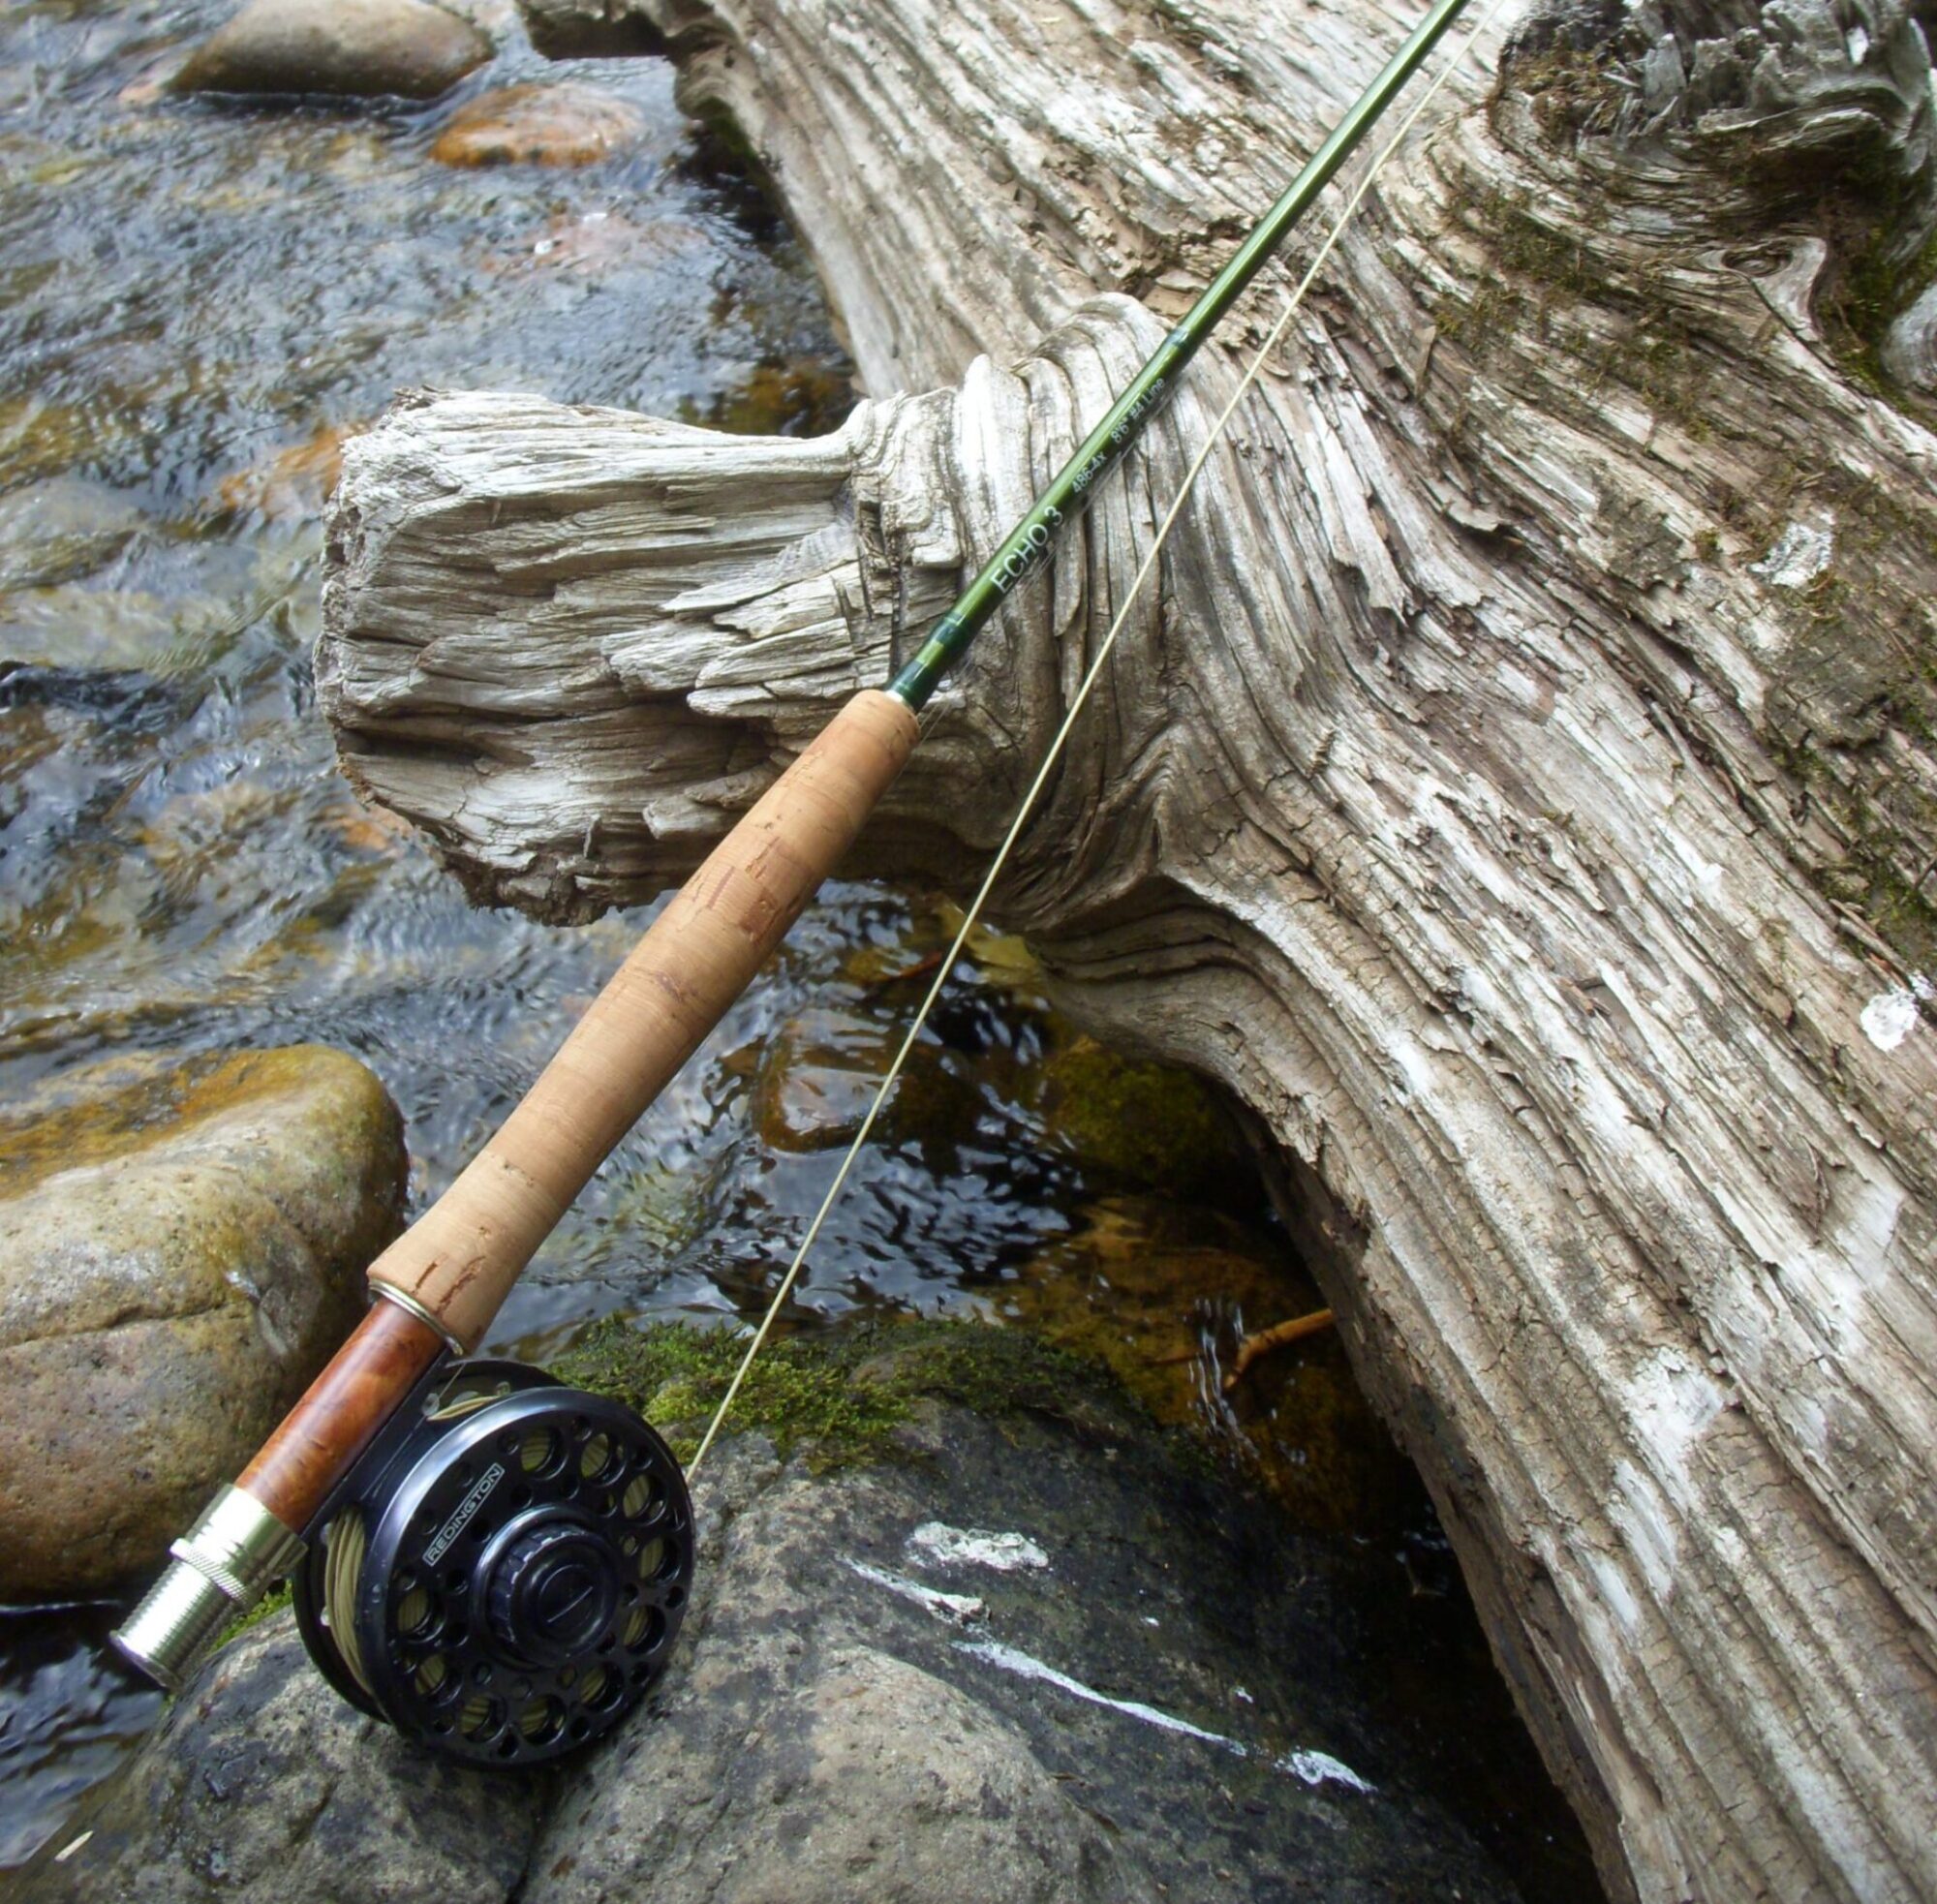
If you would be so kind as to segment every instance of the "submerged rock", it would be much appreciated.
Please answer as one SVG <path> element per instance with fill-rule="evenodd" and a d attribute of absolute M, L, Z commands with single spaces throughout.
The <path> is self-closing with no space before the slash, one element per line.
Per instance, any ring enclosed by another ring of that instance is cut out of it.
<path fill-rule="evenodd" d="M 109 588 L 87 582 L 71 582 L 0 597 L 0 652 L 13 663 L 72 672 L 143 670 L 157 676 L 170 673 L 234 624 L 233 604 L 209 597 L 165 598 L 148 591 Z"/>
<path fill-rule="evenodd" d="M 399 1116 L 378 1080 L 353 1058 L 322 1047 L 295 1048 L 178 1061 L 126 1059 L 65 1075 L 11 1103 L 0 1117 L 0 1600 L 95 1591 L 155 1562 L 219 1484 L 233 1475 L 361 1314 L 363 1269 L 398 1227 L 406 1163 Z"/>
<path fill-rule="evenodd" d="M 1048 1144 L 1087 1168 L 1106 1171 L 1135 1184 L 1187 1200 L 1217 1203 L 1245 1182 L 1253 1170 L 1210 1089 L 1197 1075 L 1180 1068 L 1130 1059 L 1085 1036 L 1048 1058 L 1042 1068 L 1039 1100 Z"/>
<path fill-rule="evenodd" d="M 778 1386 L 750 1418 L 845 1423 L 846 1464 L 825 1469 L 805 1438 L 786 1456 L 757 1430 L 721 1445 L 695 1484 L 701 1546 L 693 1605 L 667 1678 L 610 1738 L 544 1780 L 455 1771 L 373 1728 L 305 1668 L 289 1615 L 264 1620 L 211 1662 L 161 1730 L 24 1874 L 22 1904 L 115 1896 L 165 1904 L 208 1896 L 212 1872 L 234 1904 L 437 1894 L 536 1903 L 851 1904 L 1082 1904 L 1087 1900 L 1462 1897 L 1476 1904 L 1521 1894 L 1438 1790 L 1410 1726 L 1375 1711 L 1352 1661 L 1393 1639 L 1368 1630 L 1351 1545 L 1303 1540 L 1255 1513 L 1087 1367 L 1003 1329 L 909 1325 L 852 1335 L 826 1354 L 792 1344 Z M 733 1356 L 699 1344 L 608 1330 L 582 1365 L 650 1397 L 674 1432 L 705 1404 Z M 1540 1779 L 1524 1740 L 1478 1710 L 1460 1751 Z"/>
<path fill-rule="evenodd" d="M 1369 1511 L 1390 1516 L 1417 1487 L 1416 1477 L 1359 1389 L 1337 1335 L 1330 1330 L 1253 1362 L 1241 1379 L 1228 1379 L 1245 1336 L 1323 1308 L 1326 1298 L 1279 1240 L 1207 1209 L 1143 1196 L 1111 1196 L 1090 1206 L 1084 1224 L 1024 1263 L 991 1299 L 997 1313 L 1022 1322 L 1053 1343 L 1103 1362 L 1161 1425 L 1196 1428 L 1254 1466 L 1256 1477 L 1304 1528 L 1346 1531 L 1365 1522 Z"/>
<path fill-rule="evenodd" d="M 492 56 L 491 40 L 467 19 L 423 0 L 254 0 L 193 53 L 171 81 L 170 90 L 186 93 L 295 94 L 436 98 Z"/>
<path fill-rule="evenodd" d="M 800 357 L 756 365 L 737 388 L 717 395 L 704 414 L 707 425 L 732 434 L 809 437 L 825 435 L 837 428 L 854 407 L 855 394 L 851 375 L 813 358 Z M 978 956 L 977 962 L 986 973 L 991 968 L 988 961 Z"/>
<path fill-rule="evenodd" d="M 567 82 L 523 84 L 493 91 L 468 103 L 451 117 L 433 145 L 431 157 L 454 168 L 521 163 L 567 168 L 589 165 L 637 143 L 646 130 L 643 115 L 627 101 L 595 88 Z"/>
<path fill-rule="evenodd" d="M 137 427 L 121 406 L 102 403 L 61 403 L 37 390 L 0 395 L 0 484 L 10 490 L 70 472 L 77 466 L 90 461 L 104 461 L 125 449 Z"/>
<path fill-rule="evenodd" d="M 0 498 L 0 593 L 58 585 L 100 568 L 122 550 L 138 530 L 142 517 L 133 504 L 103 486 L 75 476 L 57 476 Z"/>
<path fill-rule="evenodd" d="M 846 1145 L 858 1130 L 900 1044 L 898 1034 L 877 1023 L 832 1007 L 815 1007 L 788 1020 L 768 1042 L 742 1059 L 753 1069 L 753 1115 L 762 1145 L 774 1152 L 805 1153 Z M 883 1137 L 941 1145 L 960 1139 L 971 1127 L 977 1107 L 973 1079 L 951 1068 L 946 1051 L 933 1042 L 917 1045 L 887 1101 L 878 1128 Z"/>
<path fill-rule="evenodd" d="M 610 278 L 619 274 L 647 271 L 683 261 L 699 260 L 714 241 L 698 223 L 681 219 L 634 220 L 603 208 L 587 211 L 561 211 L 538 234 L 508 253 L 497 253 L 483 261 L 483 269 L 500 274 L 538 272 L 562 273 L 590 278 Z"/>
<path fill-rule="evenodd" d="M 788 1021 L 759 1054 L 753 1077 L 753 1115 L 763 1147 L 785 1152 L 813 1152 L 847 1143 L 857 1129 L 894 1053 L 886 1037 L 873 1025 L 821 1007 Z"/>
<path fill-rule="evenodd" d="M 341 468 L 343 445 L 354 428 L 323 423 L 304 441 L 284 445 L 246 468 L 224 478 L 217 487 L 217 499 L 223 509 L 257 510 L 270 519 L 290 519 L 319 516 L 335 485 Z"/>

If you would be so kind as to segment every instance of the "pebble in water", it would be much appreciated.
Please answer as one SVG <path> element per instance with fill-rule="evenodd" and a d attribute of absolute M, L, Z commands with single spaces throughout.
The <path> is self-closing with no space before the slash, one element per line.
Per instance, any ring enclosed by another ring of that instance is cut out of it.
<path fill-rule="evenodd" d="M 520 85 L 487 93 L 462 107 L 446 123 L 430 151 L 439 163 L 459 168 L 525 164 L 569 169 L 590 165 L 638 144 L 646 132 L 643 116 L 629 102 L 589 86 L 563 83 Z"/>

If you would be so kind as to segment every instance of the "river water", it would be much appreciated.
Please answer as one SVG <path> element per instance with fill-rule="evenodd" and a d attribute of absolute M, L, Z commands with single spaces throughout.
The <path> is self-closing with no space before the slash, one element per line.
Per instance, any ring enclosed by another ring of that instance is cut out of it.
<path fill-rule="evenodd" d="M 822 430 L 845 412 L 848 375 L 810 265 L 779 215 L 674 107 L 670 70 L 658 61 L 546 63 L 528 47 L 507 5 L 486 7 L 500 57 L 438 105 L 234 107 L 156 98 L 155 78 L 230 11 L 229 0 L 10 0 L 0 8 L 0 1092 L 113 1049 L 201 1050 L 324 1040 L 372 1064 L 406 1114 L 416 1201 L 435 1195 L 532 1079 L 569 1020 L 631 943 L 650 910 L 567 931 L 472 907 L 409 833 L 359 807 L 338 778 L 311 688 L 323 498 L 337 443 L 412 384 L 509 388 L 756 430 Z M 991 941 L 957 984 L 894 1117 L 831 1225 L 800 1294 L 796 1327 L 863 1307 L 1030 1318 L 1127 1362 L 1159 1413 L 1195 1422 L 1299 1515 L 1364 1551 L 1368 1600 L 1386 1608 L 1383 1673 L 1400 1721 L 1440 1745 L 1447 1793 L 1538 1897 L 1592 1897 L 1583 1846 L 1514 1722 L 1424 1496 L 1358 1398 L 1334 1343 L 1303 1343 L 1233 1406 L 1215 1377 L 1239 1332 L 1319 1303 L 1277 1238 L 1238 1148 L 1202 1135 L 1182 1164 L 1089 1142 L 1067 1099 L 1107 1063 L 1042 1005 L 1018 948 Z M 741 1004 L 571 1212 L 501 1319 L 498 1343 L 540 1356 L 610 1311 L 723 1319 L 755 1306 L 823 1189 L 859 1105 L 948 923 L 938 897 L 839 884 L 802 921 L 771 980 Z M 28 1855 L 152 1721 L 159 1704 L 101 1655 L 118 1606 L 0 1611 L 0 1868 Z M 430 154 L 450 112 L 490 86 L 562 76 L 596 86 L 636 109 L 639 140 L 595 165 L 453 169 Z"/>

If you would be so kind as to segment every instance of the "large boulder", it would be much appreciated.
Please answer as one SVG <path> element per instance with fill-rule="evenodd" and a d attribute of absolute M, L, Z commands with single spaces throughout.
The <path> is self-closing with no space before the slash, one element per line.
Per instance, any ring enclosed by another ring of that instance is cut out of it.
<path fill-rule="evenodd" d="M 169 83 L 174 92 L 436 98 L 492 56 L 492 41 L 468 19 L 424 0 L 253 0 L 191 55 Z"/>
<path fill-rule="evenodd" d="M 911 1323 L 857 1334 L 830 1352 L 784 1342 L 741 1396 L 749 1430 L 716 1448 L 693 1489 L 701 1541 L 692 1605 L 667 1678 L 610 1738 L 544 1779 L 445 1767 L 356 1714 L 303 1665 L 291 1617 L 272 1614 L 215 1658 L 135 1759 L 50 1841 L 21 1880 L 20 1904 L 112 1897 L 146 1904 L 361 1900 L 429 1893 L 493 1904 L 1155 1904 L 1158 1899 L 1463 1897 L 1471 1902 L 1596 1895 L 1580 1851 L 1559 1885 L 1527 1889 L 1478 1840 L 1501 1808 L 1473 1801 L 1486 1773 L 1519 1797 L 1543 1782 L 1498 1691 L 1465 1703 L 1450 1780 L 1413 1703 L 1381 1710 L 1391 1659 L 1418 1652 L 1421 1602 L 1383 1624 L 1361 1549 L 1295 1533 L 1075 1360 L 1036 1350 L 1019 1331 Z M 642 1397 L 680 1438 L 724 1381 L 738 1343 L 686 1332 L 610 1332 L 567 1373 Z"/>
<path fill-rule="evenodd" d="M 0 1111 L 0 1600 L 95 1591 L 156 1562 L 215 1488 L 235 1473 L 352 1327 L 362 1308 L 362 1271 L 400 1224 L 406 1161 L 400 1118 L 380 1082 L 354 1059 L 323 1047 L 295 1048 L 188 1059 L 126 1059 L 56 1078 Z"/>

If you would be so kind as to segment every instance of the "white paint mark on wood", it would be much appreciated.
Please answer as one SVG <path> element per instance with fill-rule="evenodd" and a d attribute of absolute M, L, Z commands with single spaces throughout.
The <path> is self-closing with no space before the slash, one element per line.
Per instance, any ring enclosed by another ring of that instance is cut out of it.
<path fill-rule="evenodd" d="M 1750 570 L 1773 586 L 1799 590 L 1827 571 L 1834 556 L 1833 526 L 1796 522 L 1789 524 L 1764 559 L 1750 566 Z"/>

